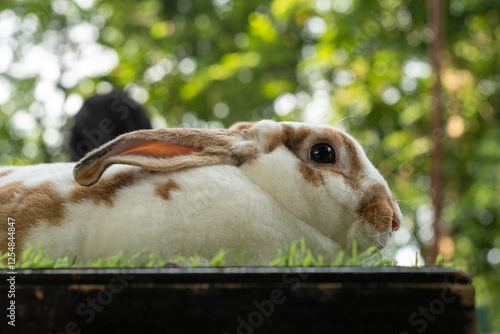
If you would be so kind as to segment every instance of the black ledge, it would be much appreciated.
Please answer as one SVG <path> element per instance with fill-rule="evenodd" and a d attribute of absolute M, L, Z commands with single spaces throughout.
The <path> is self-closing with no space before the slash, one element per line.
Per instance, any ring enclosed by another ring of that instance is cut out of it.
<path fill-rule="evenodd" d="M 147 269 L 21 269 L 14 274 L 1 270 L 0 298 L 2 313 L 0 328 L 1 333 L 184 333 L 397 333 L 476 333 L 474 293 L 470 275 L 452 268 L 431 267 L 421 268 L 393 267 L 281 268 L 247 267 L 198 268 L 167 267 Z M 8 324 L 10 320 L 7 308 L 11 300 L 15 301 L 15 327 Z M 7 297 L 13 287 L 8 280 L 15 276 L 15 298 Z"/>

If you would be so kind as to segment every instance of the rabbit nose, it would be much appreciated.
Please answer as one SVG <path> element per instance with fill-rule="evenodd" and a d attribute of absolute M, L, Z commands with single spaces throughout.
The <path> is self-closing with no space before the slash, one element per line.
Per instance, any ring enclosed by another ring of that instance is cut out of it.
<path fill-rule="evenodd" d="M 399 229 L 400 225 L 399 221 L 395 218 L 393 218 L 392 221 L 392 231 L 397 231 Z"/>

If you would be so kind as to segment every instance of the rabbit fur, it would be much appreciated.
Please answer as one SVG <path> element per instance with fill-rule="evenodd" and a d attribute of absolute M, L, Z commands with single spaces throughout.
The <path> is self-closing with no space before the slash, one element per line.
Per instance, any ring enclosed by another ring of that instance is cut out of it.
<path fill-rule="evenodd" d="M 15 219 L 17 252 L 22 251 L 28 243 L 35 245 L 40 241 L 51 257 L 69 255 L 83 261 L 125 252 L 131 254 L 142 251 L 159 253 L 165 260 L 175 255 L 190 256 L 198 253 L 202 259 L 209 259 L 223 247 L 231 260 L 242 254 L 249 257 L 248 265 L 265 265 L 276 256 L 277 250 L 303 237 L 314 253 L 332 258 L 341 250 L 349 250 L 354 239 L 361 250 L 370 246 L 385 247 L 401 221 L 401 212 L 385 180 L 368 159 L 357 141 L 340 129 L 324 125 L 264 120 L 253 123 L 237 123 L 228 129 L 173 129 L 139 130 L 125 134 L 90 152 L 77 163 L 56 163 L 17 167 L 7 166 L 0 167 L 0 215 L 2 220 Z M 7 248 L 7 227 L 0 230 L 0 246 L 4 252 Z M 321 145 L 319 152 L 310 153 L 319 144 L 326 144 L 331 150 Z M 326 162 L 320 159 L 331 157 L 333 150 L 334 160 Z"/>

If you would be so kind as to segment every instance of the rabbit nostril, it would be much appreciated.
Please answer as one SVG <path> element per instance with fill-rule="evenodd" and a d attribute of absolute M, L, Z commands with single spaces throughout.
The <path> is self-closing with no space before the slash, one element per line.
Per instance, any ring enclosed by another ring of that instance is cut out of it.
<path fill-rule="evenodd" d="M 400 225 L 400 224 L 397 220 L 393 218 L 392 221 L 392 231 L 397 231 L 399 229 Z"/>

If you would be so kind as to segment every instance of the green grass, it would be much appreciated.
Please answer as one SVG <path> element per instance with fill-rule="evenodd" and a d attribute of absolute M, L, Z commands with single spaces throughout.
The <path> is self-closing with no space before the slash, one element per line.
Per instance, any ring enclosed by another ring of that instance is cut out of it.
<path fill-rule="evenodd" d="M 293 242 L 287 249 L 279 250 L 276 258 L 268 264 L 272 267 L 328 267 L 351 266 L 396 266 L 396 261 L 383 258 L 379 250 L 375 247 L 371 247 L 360 253 L 358 253 L 356 242 L 353 242 L 351 253 L 340 252 L 334 260 L 326 260 L 321 254 L 315 257 L 310 249 L 307 248 L 307 247 L 303 238 L 299 241 Z"/>
<path fill-rule="evenodd" d="M 74 257 L 65 256 L 53 259 L 49 257 L 44 248 L 28 245 L 27 249 L 16 260 L 15 269 L 30 268 L 34 269 L 41 268 L 148 268 L 163 267 L 169 265 L 187 267 L 203 267 L 244 266 L 237 263 L 227 263 L 225 250 L 221 249 L 208 263 L 202 260 L 199 254 L 188 257 L 176 256 L 168 260 L 163 259 L 157 254 L 136 253 L 131 256 L 123 253 L 93 261 L 80 262 Z M 341 252 L 332 260 L 327 260 L 321 254 L 315 257 L 310 249 L 306 245 L 303 239 L 292 243 L 289 247 L 279 250 L 275 259 L 268 264 L 269 267 L 319 267 L 364 266 L 369 267 L 396 266 L 397 262 L 391 259 L 384 258 L 379 250 L 374 246 L 359 253 L 355 241 L 350 253 Z M 8 269 L 7 260 L 7 253 L 0 253 L 0 269 Z M 436 262 L 438 266 L 452 266 L 452 263 L 445 263 L 441 255 Z M 419 267 L 418 259 L 414 267 Z"/>

